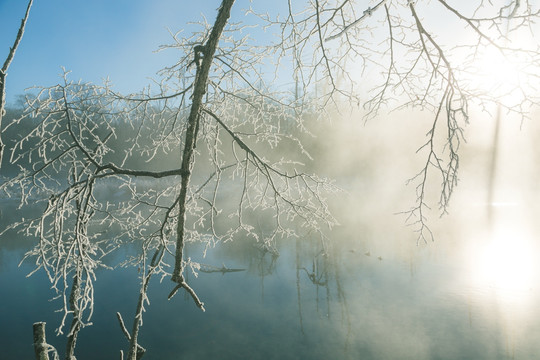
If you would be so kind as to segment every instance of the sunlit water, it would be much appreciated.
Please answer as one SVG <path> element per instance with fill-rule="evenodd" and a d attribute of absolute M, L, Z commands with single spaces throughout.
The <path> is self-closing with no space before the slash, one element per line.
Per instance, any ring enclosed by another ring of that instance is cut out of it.
<path fill-rule="evenodd" d="M 540 353 L 540 333 L 538 229 L 533 220 L 537 210 L 519 203 L 497 206 L 491 227 L 483 214 L 486 206 L 470 206 L 462 216 L 449 217 L 436 243 L 416 246 L 414 236 L 394 215 L 388 224 L 346 223 L 334 233 L 330 243 L 323 247 L 320 239 L 308 238 L 279 243 L 276 252 L 266 251 L 252 242 L 243 240 L 218 246 L 202 259 L 200 246 L 190 245 L 187 254 L 195 260 L 213 266 L 246 269 L 235 273 L 199 273 L 198 278 L 189 273 L 188 280 L 204 302 L 207 310 L 204 314 L 182 292 L 168 302 L 167 295 L 174 285 L 167 280 L 154 279 L 150 286 L 150 299 L 139 340 L 147 350 L 146 359 L 529 359 Z M 61 316 L 53 311 L 60 307 L 44 274 L 39 272 L 28 279 L 24 276 L 33 269 L 31 262 L 16 266 L 30 243 L 16 238 L 2 239 L 0 251 L 0 341 L 3 359 L 33 358 L 32 323 L 46 320 L 48 341 L 64 353 L 65 337 L 53 335 Z M 92 325 L 81 330 L 76 350 L 77 359 L 118 359 L 120 349 L 127 349 L 127 342 L 118 325 L 115 312 L 121 312 L 129 327 L 135 310 L 139 287 L 136 269 L 99 270 L 95 293 L 96 302 Z"/>

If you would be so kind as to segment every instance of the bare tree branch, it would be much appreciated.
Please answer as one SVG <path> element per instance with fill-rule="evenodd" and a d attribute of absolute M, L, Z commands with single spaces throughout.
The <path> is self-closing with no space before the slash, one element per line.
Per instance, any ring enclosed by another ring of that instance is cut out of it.
<path fill-rule="evenodd" d="M 181 182 L 177 228 L 177 237 L 175 267 L 172 274 L 172 280 L 181 284 L 183 280 L 182 274 L 184 270 L 183 265 L 184 234 L 185 226 L 187 190 L 189 183 L 192 168 L 193 154 L 198 135 L 200 111 L 203 97 L 206 92 L 206 88 L 210 69 L 219 40 L 230 15 L 230 11 L 234 3 L 234 0 L 223 0 L 218 12 L 215 23 L 204 47 L 202 63 L 197 68 L 196 77 L 191 108 L 188 120 L 188 127 L 186 131 L 185 144 L 182 156 L 182 164 L 181 168 L 184 174 L 182 175 Z"/>
<path fill-rule="evenodd" d="M 10 49 L 9 53 L 0 71 L 0 167 L 1 167 L 4 151 L 5 146 L 2 140 L 2 119 L 5 114 L 6 90 L 6 80 L 8 72 L 9 67 L 11 64 L 15 55 L 17 49 L 22 39 L 29 14 L 33 1 L 34 0 L 29 0 L 26 10 L 25 15 L 21 22 L 18 32 L 13 45 Z"/>

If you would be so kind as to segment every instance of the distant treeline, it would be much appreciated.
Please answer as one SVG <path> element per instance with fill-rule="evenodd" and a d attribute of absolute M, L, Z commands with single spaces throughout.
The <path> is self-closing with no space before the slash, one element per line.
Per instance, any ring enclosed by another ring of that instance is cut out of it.
<path fill-rule="evenodd" d="M 149 154 L 147 150 L 153 147 L 152 142 L 156 137 L 156 133 L 164 130 L 159 128 L 159 118 L 151 120 L 155 123 L 154 127 L 147 125 L 141 128 L 138 123 L 126 123 L 125 121 L 112 122 L 115 127 L 114 136 L 109 136 L 107 146 L 113 151 L 107 152 L 103 159 L 104 163 L 112 163 L 127 169 L 153 171 L 161 171 L 175 169 L 180 167 L 183 128 L 181 124 L 171 130 L 179 133 L 173 137 L 178 140 L 170 142 L 168 146 L 156 147 L 156 154 Z M 316 153 L 321 139 L 316 139 L 311 135 L 307 135 L 304 128 L 291 123 L 291 117 L 278 119 L 270 113 L 266 118 L 268 122 L 279 124 L 275 129 L 276 134 L 281 134 L 278 141 L 271 145 L 266 141 L 260 141 L 257 135 L 257 129 L 253 129 L 252 124 L 242 125 L 241 117 L 249 117 L 249 110 L 244 109 L 230 115 L 235 117 L 235 129 L 246 143 L 254 150 L 260 152 L 266 158 L 273 161 L 279 161 L 282 157 L 292 161 L 299 161 L 305 165 L 293 165 L 301 167 L 303 171 L 315 169 L 316 164 L 302 153 L 305 150 Z M 6 150 L 0 171 L 0 177 L 14 177 L 20 172 L 22 168 L 31 170 L 40 166 L 42 160 L 37 155 L 40 139 L 39 135 L 27 136 L 41 126 L 44 119 L 42 116 L 30 116 L 26 114 L 23 105 L 8 107 L 3 120 L 3 138 L 6 145 Z M 228 134 L 222 131 L 220 135 L 221 141 L 219 146 L 222 159 L 226 160 L 234 155 L 232 151 L 232 140 Z M 102 140 L 110 135 L 111 127 L 96 125 L 92 133 Z M 197 156 L 209 158 L 212 144 L 208 145 L 201 141 L 197 145 Z M 87 143 L 87 148 L 93 148 L 98 144 Z M 12 153 L 15 148 L 16 156 L 12 158 Z M 140 120 L 131 118 L 131 122 L 137 122 Z M 20 143 L 21 139 L 26 138 L 25 142 Z M 67 175 L 60 172 L 57 176 Z M 305 145 L 303 149 L 299 144 Z"/>
<path fill-rule="evenodd" d="M 38 144 L 40 140 L 37 136 L 29 136 L 21 145 L 17 146 L 19 142 L 38 127 L 44 121 L 42 117 L 23 116 L 25 111 L 20 107 L 8 107 L 3 119 L 4 129 L 2 136 L 6 145 L 6 152 L 3 158 L 0 174 L 3 176 L 12 177 L 17 175 L 20 171 L 21 167 L 31 170 L 38 165 L 40 160 L 36 154 Z M 114 136 L 107 141 L 107 145 L 114 150 L 106 155 L 106 162 L 111 162 L 115 164 L 119 164 L 126 158 L 125 167 L 130 169 L 163 170 L 163 167 L 174 167 L 175 160 L 180 152 L 162 152 L 157 155 L 153 161 L 147 162 L 146 158 L 135 153 L 130 156 L 126 156 L 125 150 L 129 148 L 129 143 L 136 135 L 137 130 L 130 126 L 125 126 L 125 124 L 118 124 L 118 128 Z M 99 138 L 103 139 L 107 137 L 107 129 L 98 125 L 94 131 Z M 21 157 L 11 157 L 14 150 L 18 155 L 27 154 Z M 145 142 L 144 135 L 138 141 Z M 32 150 L 34 155 L 29 155 Z M 90 148 L 93 144 L 87 144 Z M 17 159 L 13 163 L 12 159 Z"/>

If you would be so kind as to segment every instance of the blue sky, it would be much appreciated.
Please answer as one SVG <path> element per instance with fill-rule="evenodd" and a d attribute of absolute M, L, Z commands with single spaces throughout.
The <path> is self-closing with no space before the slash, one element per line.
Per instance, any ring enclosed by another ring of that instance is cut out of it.
<path fill-rule="evenodd" d="M 184 28 L 189 34 L 190 28 L 185 28 L 187 22 L 200 20 L 203 13 L 210 23 L 214 20 L 221 0 L 192 1 L 184 0 L 34 0 L 25 34 L 7 74 L 7 104 L 13 103 L 17 95 L 22 94 L 25 88 L 35 85 L 48 86 L 58 83 L 62 66 L 72 71 L 71 79 L 99 83 L 108 76 L 117 90 L 125 92 L 136 91 L 149 83 L 148 77 L 153 77 L 158 70 L 175 62 L 174 51 L 154 53 L 160 45 L 172 43 L 167 28 L 174 32 Z M 14 40 L 27 5 L 26 0 L 0 0 L 0 62 L 3 63 Z M 239 20 L 244 17 L 243 9 L 250 5 L 248 0 L 239 0 L 233 8 L 232 19 Z"/>

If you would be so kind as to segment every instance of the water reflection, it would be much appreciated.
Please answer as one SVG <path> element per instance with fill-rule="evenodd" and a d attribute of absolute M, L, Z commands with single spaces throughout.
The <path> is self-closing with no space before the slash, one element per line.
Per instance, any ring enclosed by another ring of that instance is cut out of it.
<path fill-rule="evenodd" d="M 524 212 L 524 208 L 516 203 L 506 203 L 495 206 L 497 218 L 486 227 L 478 229 L 466 250 L 473 284 L 478 287 L 488 287 L 494 289 L 501 298 L 511 298 L 518 294 L 525 293 L 535 287 L 539 280 L 538 255 L 538 239 L 529 221 L 529 216 Z"/>
<path fill-rule="evenodd" d="M 506 297 L 515 293 L 525 291 L 531 288 L 536 282 L 536 270 L 535 258 L 536 252 L 533 247 L 533 243 L 529 235 L 526 235 L 517 229 L 511 228 L 504 228 L 500 229 L 496 229 L 489 239 L 484 241 L 480 249 L 471 253 L 478 256 L 472 270 L 479 285 L 489 286 L 494 288 Z"/>
<path fill-rule="evenodd" d="M 326 243 L 314 236 L 284 241 L 273 247 L 264 246 L 251 239 L 241 239 L 209 249 L 206 258 L 202 256 L 204 244 L 190 243 L 186 250 L 193 262 L 204 264 L 196 274 L 187 272 L 207 309 L 206 314 L 199 311 L 191 299 L 178 296 L 166 301 L 170 287 L 156 280 L 150 283 L 148 290 L 149 301 L 139 335 L 148 359 L 274 358 L 347 359 L 456 359 L 531 358 L 540 351 L 539 339 L 538 280 L 536 235 L 540 230 L 531 220 L 538 211 L 523 205 L 498 207 L 494 229 L 490 234 L 485 223 L 471 215 L 476 209 L 445 220 L 449 226 L 437 231 L 445 236 L 434 245 L 414 247 L 414 235 L 404 240 L 400 219 L 392 220 L 391 213 L 384 227 L 346 224 L 335 232 L 333 240 Z M 29 245 L 13 241 L 2 248 L 0 315 L 10 326 L 2 326 L 0 338 L 5 340 L 7 358 L 32 358 L 30 327 L 33 322 L 43 320 L 48 322 L 49 341 L 58 348 L 64 348 L 65 339 L 54 336 L 52 331 L 62 318 L 54 311 L 58 304 L 48 300 L 54 295 L 43 275 L 38 273 L 26 280 L 23 276 L 33 268 L 29 263 L 17 268 L 18 261 Z M 77 347 L 78 359 L 94 359 L 97 343 L 103 358 L 116 358 L 125 341 L 116 321 L 116 311 L 130 315 L 136 306 L 140 286 L 135 268 L 100 270 L 95 283 L 95 308 L 92 326 L 86 327 L 79 337 Z"/>
<path fill-rule="evenodd" d="M 539 229 L 533 219 L 538 212 L 533 203 L 511 203 L 507 202 L 493 207 L 494 219 L 487 230 L 477 232 L 477 241 L 467 248 L 468 270 L 470 274 L 470 287 L 471 297 L 477 308 L 483 308 L 482 312 L 500 329 L 502 341 L 505 347 L 505 353 L 508 358 L 531 358 L 538 350 L 531 347 L 532 343 L 538 340 L 534 334 L 538 329 L 538 321 L 533 319 L 538 316 L 538 304 L 540 297 L 538 285 L 540 278 L 538 263 L 539 259 L 538 237 Z"/>

